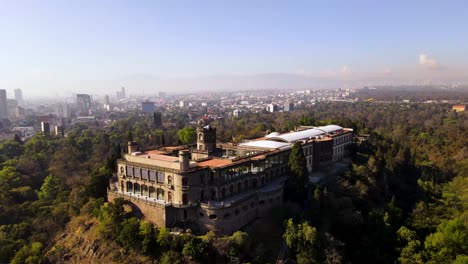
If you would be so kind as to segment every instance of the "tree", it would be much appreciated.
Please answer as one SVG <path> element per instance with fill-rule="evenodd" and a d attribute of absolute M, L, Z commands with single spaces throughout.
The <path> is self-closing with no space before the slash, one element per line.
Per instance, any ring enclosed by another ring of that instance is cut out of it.
<path fill-rule="evenodd" d="M 59 193 L 61 189 L 61 185 L 58 179 L 58 178 L 53 175 L 48 175 L 45 179 L 43 184 L 38 192 L 38 196 L 40 199 L 47 200 L 54 200 L 57 196 Z"/>
<path fill-rule="evenodd" d="M 286 198 L 300 203 L 301 205 L 306 197 L 306 186 L 309 182 L 308 173 L 306 165 L 306 160 L 303 153 L 302 148 L 300 143 L 295 143 L 293 146 L 290 154 L 288 163 L 291 174 L 291 176 L 288 180 L 286 185 L 285 192 Z"/>
<path fill-rule="evenodd" d="M 178 134 L 179 139 L 182 144 L 188 144 L 195 143 L 196 139 L 196 132 L 194 128 L 188 127 L 186 127 L 181 130 L 179 130 L 177 134 Z"/>
<path fill-rule="evenodd" d="M 140 224 L 140 229 L 139 234 L 142 239 L 141 243 L 141 247 L 142 251 L 146 254 L 154 254 L 157 246 L 155 234 L 155 229 L 153 224 L 145 221 L 141 221 Z"/>
<path fill-rule="evenodd" d="M 208 247 L 207 243 L 201 239 L 193 236 L 192 235 L 184 245 L 182 251 L 182 255 L 194 258 L 199 260 L 203 256 L 205 252 Z"/>
<path fill-rule="evenodd" d="M 459 255 L 466 254 L 468 251 L 468 227 L 467 222 L 468 213 L 466 213 L 455 219 L 443 222 L 437 227 L 437 231 L 426 238 L 424 245 L 425 249 L 433 262 L 445 262 L 448 260 L 454 260 Z"/>
<path fill-rule="evenodd" d="M 132 217 L 121 222 L 120 226 L 120 231 L 117 237 L 117 242 L 123 246 L 127 249 L 132 249 L 137 250 L 139 249 L 141 245 L 142 237 L 140 234 L 140 224 L 139 220 L 135 217 Z"/>
<path fill-rule="evenodd" d="M 295 225 L 292 219 L 289 219 L 286 226 L 286 230 L 283 236 L 287 245 L 296 255 L 297 263 L 303 264 L 314 263 L 320 263 L 323 259 L 322 248 L 320 239 L 316 228 L 311 226 L 307 221 L 303 223 Z"/>
<path fill-rule="evenodd" d="M 43 247 L 42 243 L 38 242 L 34 242 L 30 245 L 26 245 L 18 251 L 14 257 L 11 261 L 12 264 L 31 264 L 42 263 L 43 258 L 41 254 Z"/>

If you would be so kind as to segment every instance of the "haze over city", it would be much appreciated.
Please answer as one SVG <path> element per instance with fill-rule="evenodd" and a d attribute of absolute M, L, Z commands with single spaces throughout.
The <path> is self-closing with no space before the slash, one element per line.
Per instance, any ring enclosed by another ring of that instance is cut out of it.
<path fill-rule="evenodd" d="M 431 84 L 459 84 L 468 82 L 468 31 L 468 9 L 465 1 L 393 1 L 389 2 L 375 1 L 297 1 L 291 2 L 269 1 L 189 1 L 182 4 L 168 1 L 1 1 L 0 6 L 0 31 L 2 38 L 0 45 L 0 87 L 11 90 L 21 88 L 26 97 L 41 96 L 67 96 L 73 93 L 109 93 L 125 85 L 129 94 L 154 94 L 159 91 L 178 93 L 189 91 L 216 91 L 270 89 L 349 88 L 365 85 Z"/>

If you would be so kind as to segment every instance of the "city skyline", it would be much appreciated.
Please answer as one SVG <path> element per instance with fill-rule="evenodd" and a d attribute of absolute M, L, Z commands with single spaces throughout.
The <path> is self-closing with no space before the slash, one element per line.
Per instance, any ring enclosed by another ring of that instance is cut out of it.
<path fill-rule="evenodd" d="M 113 94 L 123 85 L 131 93 L 155 93 L 159 91 L 180 92 L 186 90 L 219 90 L 334 88 L 378 84 L 391 84 L 464 83 L 468 81 L 467 18 L 468 5 L 461 1 L 438 2 L 432 1 L 393 2 L 389 3 L 362 1 L 351 3 L 336 1 L 324 3 L 294 2 L 283 3 L 272 1 L 218 3 L 213 1 L 179 4 L 144 1 L 134 3 L 119 1 L 61 3 L 57 1 L 0 2 L 0 31 L 4 40 L 0 45 L 0 88 L 10 91 L 20 87 L 27 96 L 87 93 Z"/>

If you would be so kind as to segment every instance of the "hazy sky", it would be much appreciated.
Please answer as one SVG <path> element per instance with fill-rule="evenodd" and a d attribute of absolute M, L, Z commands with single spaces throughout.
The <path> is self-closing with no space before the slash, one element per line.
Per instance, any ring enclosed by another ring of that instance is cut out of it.
<path fill-rule="evenodd" d="M 129 91 L 144 91 L 201 88 L 219 77 L 217 85 L 227 78 L 240 86 L 244 85 L 241 79 L 249 79 L 250 85 L 259 85 L 273 74 L 290 74 L 305 82 L 318 78 L 333 79 L 342 81 L 383 79 L 388 80 L 428 79 L 463 80 L 468 79 L 468 1 L 282 1 L 115 1 L 42 1 L 0 0 L 0 88 L 11 90 L 22 87 L 25 95 L 51 93 L 113 91 L 123 84 Z"/>

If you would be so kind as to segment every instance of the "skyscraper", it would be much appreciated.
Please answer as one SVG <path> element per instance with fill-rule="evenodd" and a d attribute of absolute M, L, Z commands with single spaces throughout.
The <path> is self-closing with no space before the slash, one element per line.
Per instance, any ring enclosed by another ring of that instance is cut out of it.
<path fill-rule="evenodd" d="M 0 89 L 0 119 L 4 119 L 8 118 L 8 112 L 7 97 L 6 90 L 4 89 Z"/>
<path fill-rule="evenodd" d="M 153 115 L 153 123 L 155 128 L 160 128 L 162 125 L 162 117 L 161 112 L 154 112 Z"/>
<path fill-rule="evenodd" d="M 91 99 L 90 95 L 86 94 L 77 94 L 77 108 L 81 115 L 88 115 L 91 108 Z"/>
<path fill-rule="evenodd" d="M 16 102 L 17 100 L 18 106 L 23 106 L 23 99 L 22 90 L 20 89 L 15 89 L 14 91 L 14 95 Z"/>
<path fill-rule="evenodd" d="M 155 104 L 154 102 L 150 102 L 146 101 L 147 102 L 142 102 L 142 111 L 145 113 L 150 113 L 154 112 L 155 108 Z"/>
<path fill-rule="evenodd" d="M 49 122 L 41 122 L 41 130 L 44 134 L 45 135 L 50 135 L 50 126 Z"/>

